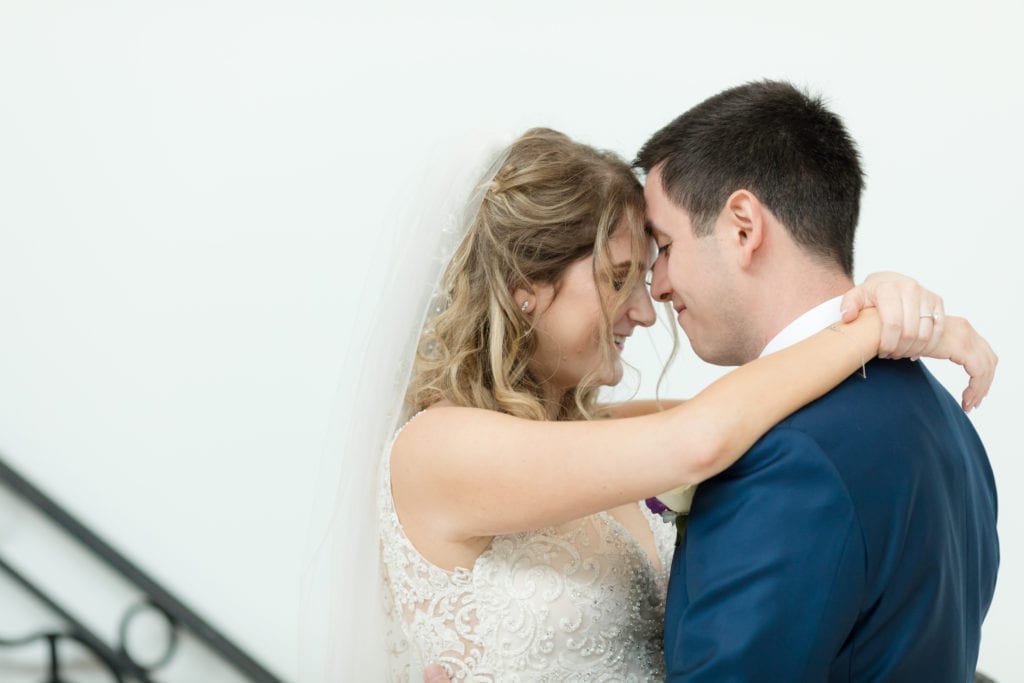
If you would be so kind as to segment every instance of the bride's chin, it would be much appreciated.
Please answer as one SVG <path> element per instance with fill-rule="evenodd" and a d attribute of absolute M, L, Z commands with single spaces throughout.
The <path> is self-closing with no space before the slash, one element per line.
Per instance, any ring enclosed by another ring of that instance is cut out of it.
<path fill-rule="evenodd" d="M 602 383 L 606 386 L 613 387 L 622 382 L 623 374 L 623 368 L 621 362 L 617 360 L 614 364 L 614 367 L 609 370 L 606 380 Z"/>

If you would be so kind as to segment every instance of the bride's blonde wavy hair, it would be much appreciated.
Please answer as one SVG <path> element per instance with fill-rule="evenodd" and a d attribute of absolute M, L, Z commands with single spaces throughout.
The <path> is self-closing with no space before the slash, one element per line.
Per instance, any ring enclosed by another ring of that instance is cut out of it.
<path fill-rule="evenodd" d="M 514 289 L 542 283 L 557 285 L 567 268 L 579 259 L 594 256 L 594 277 L 604 302 L 601 349 L 612 358 L 611 319 L 644 275 L 649 244 L 644 228 L 643 189 L 629 166 L 615 154 L 590 148 L 550 129 L 536 128 L 527 131 L 507 148 L 503 163 L 485 188 L 478 212 L 468 220 L 468 231 L 445 269 L 442 287 L 443 308 L 426 324 L 420 338 L 407 400 L 412 409 L 422 410 L 444 399 L 459 406 L 489 409 L 529 419 L 548 419 L 541 379 L 533 376 L 528 367 L 538 344 L 531 321 L 513 298 Z M 597 416 L 597 368 L 566 394 L 553 412 L 559 420 L 588 419 Z M 625 277 L 614 275 L 608 241 L 615 230 L 627 230 L 632 238 L 631 265 Z"/>

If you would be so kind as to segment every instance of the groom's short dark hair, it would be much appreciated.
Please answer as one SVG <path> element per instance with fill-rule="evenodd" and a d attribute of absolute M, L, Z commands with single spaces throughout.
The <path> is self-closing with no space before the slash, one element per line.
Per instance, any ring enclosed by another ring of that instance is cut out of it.
<path fill-rule="evenodd" d="M 838 116 L 827 109 L 820 97 L 812 97 L 784 81 L 758 81 L 728 89 L 698 104 L 653 135 L 641 149 L 633 164 L 647 172 L 659 164 L 663 189 L 672 202 L 689 213 L 696 235 L 707 235 L 731 193 L 742 188 L 752 192 L 787 227 L 796 242 L 809 251 L 839 265 L 848 276 L 853 274 L 853 241 L 864 181 L 857 149 Z"/>

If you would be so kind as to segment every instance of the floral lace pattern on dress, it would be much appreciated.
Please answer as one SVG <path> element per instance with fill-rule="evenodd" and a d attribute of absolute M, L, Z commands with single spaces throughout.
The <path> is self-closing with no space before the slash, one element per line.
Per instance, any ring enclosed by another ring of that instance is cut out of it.
<path fill-rule="evenodd" d="M 404 534 L 394 508 L 390 484 L 390 447 L 382 463 L 378 501 L 389 655 L 392 681 L 421 681 L 426 663 L 443 663 L 454 681 L 660 681 L 665 678 L 661 642 L 667 579 L 675 538 L 674 527 L 660 520 L 639 504 L 653 532 L 661 567 L 656 570 L 637 541 L 610 514 L 602 513 L 541 530 L 496 536 L 471 569 L 443 570 L 423 558 Z"/>

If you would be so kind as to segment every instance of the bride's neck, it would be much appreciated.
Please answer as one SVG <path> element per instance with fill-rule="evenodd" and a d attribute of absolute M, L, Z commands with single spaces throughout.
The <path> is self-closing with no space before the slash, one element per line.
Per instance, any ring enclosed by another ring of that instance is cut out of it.
<path fill-rule="evenodd" d="M 553 421 L 557 419 L 561 411 L 561 407 L 568 390 L 562 389 L 546 383 L 542 388 L 541 402 L 545 413 L 545 419 Z"/>

